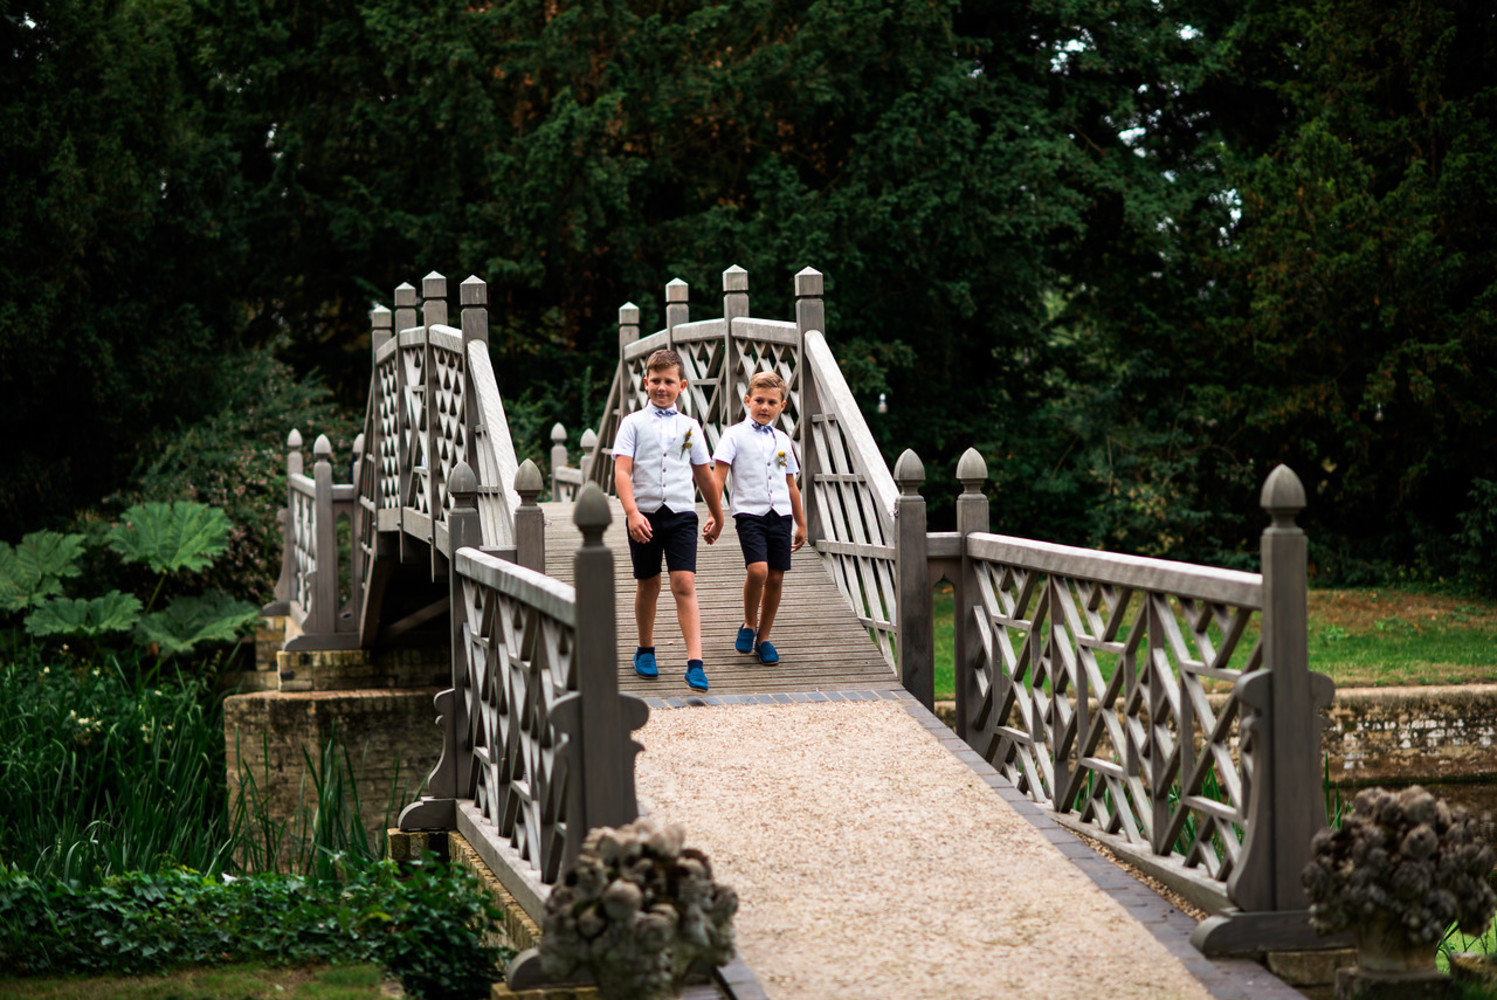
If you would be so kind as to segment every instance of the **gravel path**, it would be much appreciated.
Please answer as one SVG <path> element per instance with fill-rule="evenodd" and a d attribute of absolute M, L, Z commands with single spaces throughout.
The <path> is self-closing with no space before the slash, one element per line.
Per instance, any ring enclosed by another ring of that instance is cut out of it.
<path fill-rule="evenodd" d="M 1166 949 L 893 701 L 653 710 L 647 726 L 636 734 L 647 750 L 638 758 L 637 783 L 641 806 L 656 818 L 685 825 L 688 843 L 709 853 L 718 879 L 737 889 L 742 903 L 736 922 L 739 951 L 775 1000 L 889 997 L 940 1000 L 1016 995 L 1048 998 L 1207 998 L 1206 991 Z"/>

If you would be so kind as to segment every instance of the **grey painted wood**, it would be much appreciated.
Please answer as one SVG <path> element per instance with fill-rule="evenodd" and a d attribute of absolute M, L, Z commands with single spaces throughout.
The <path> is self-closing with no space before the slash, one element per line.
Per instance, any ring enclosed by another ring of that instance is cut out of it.
<path fill-rule="evenodd" d="M 960 576 L 954 583 L 954 611 L 953 631 L 955 672 L 954 693 L 957 735 L 968 741 L 973 711 L 982 698 L 974 665 L 983 639 L 975 611 L 981 600 L 973 561 L 963 545 Z M 990 510 L 985 491 L 987 472 L 985 461 L 976 449 L 968 448 L 957 462 L 956 477 L 963 488 L 955 503 L 957 532 L 963 539 L 990 530 Z"/>
<path fill-rule="evenodd" d="M 894 478 L 900 491 L 895 508 L 895 537 L 898 664 L 903 685 L 928 711 L 934 708 L 933 616 L 931 594 L 927 571 L 927 523 L 925 502 L 918 491 L 925 478 L 923 465 L 912 450 L 906 449 L 895 463 Z"/>
<path fill-rule="evenodd" d="M 514 528 L 516 551 L 516 561 L 527 568 L 543 572 L 545 568 L 545 549 L 544 516 L 537 502 L 543 487 L 540 472 L 532 460 L 526 459 L 520 466 L 515 478 L 515 489 L 522 499 L 515 513 Z"/>

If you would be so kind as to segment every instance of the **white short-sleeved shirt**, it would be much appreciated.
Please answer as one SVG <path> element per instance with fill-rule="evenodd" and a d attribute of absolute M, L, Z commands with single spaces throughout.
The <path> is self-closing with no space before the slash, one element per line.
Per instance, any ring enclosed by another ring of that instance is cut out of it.
<path fill-rule="evenodd" d="M 631 480 L 638 510 L 652 514 L 663 505 L 680 514 L 695 508 L 695 488 L 692 466 L 710 465 L 712 460 L 702 428 L 697 421 L 673 408 L 665 411 L 649 403 L 645 408 L 630 414 L 622 420 L 614 442 L 614 456 L 631 457 L 634 461 Z"/>
<path fill-rule="evenodd" d="M 734 514 L 764 515 L 772 511 L 783 516 L 793 515 L 786 476 L 799 473 L 799 466 L 789 436 L 771 425 L 758 425 L 749 417 L 724 430 L 713 459 L 731 466 L 730 506 Z"/>

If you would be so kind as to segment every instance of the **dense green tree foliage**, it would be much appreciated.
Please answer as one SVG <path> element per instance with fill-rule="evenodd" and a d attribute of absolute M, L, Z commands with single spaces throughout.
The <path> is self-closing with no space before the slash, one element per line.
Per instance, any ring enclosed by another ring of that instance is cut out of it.
<path fill-rule="evenodd" d="M 889 453 L 912 445 L 926 461 L 939 525 L 957 453 L 975 443 L 990 459 L 1002 529 L 1169 555 L 1229 559 L 1249 548 L 1261 522 L 1255 489 L 1273 463 L 1287 460 L 1309 485 L 1319 566 L 1344 576 L 1376 563 L 1455 567 L 1452 537 L 1492 519 L 1469 495 L 1475 479 L 1496 480 L 1482 379 L 1491 366 L 1492 195 L 1483 170 L 1492 132 L 1493 18 L 1476 2 L 1119 0 L 743 2 L 503 0 L 467 5 L 399 0 L 12 0 L 4 10 L 5 213 L 0 225 L 0 337 L 11 469 L 0 499 L 0 533 L 18 536 L 60 498 L 65 509 L 107 493 L 142 459 L 139 430 L 224 420 L 218 359 L 269 346 L 301 371 L 320 369 L 346 405 L 361 401 L 368 370 L 367 308 L 428 269 L 490 281 L 496 364 L 511 410 L 525 427 L 595 422 L 610 372 L 616 307 L 631 299 L 657 324 L 662 283 L 687 279 L 698 315 L 713 315 L 723 267 L 748 268 L 755 313 L 789 315 L 790 274 L 809 264 L 828 274 L 829 333 L 857 393 L 891 401 L 874 430 Z"/>

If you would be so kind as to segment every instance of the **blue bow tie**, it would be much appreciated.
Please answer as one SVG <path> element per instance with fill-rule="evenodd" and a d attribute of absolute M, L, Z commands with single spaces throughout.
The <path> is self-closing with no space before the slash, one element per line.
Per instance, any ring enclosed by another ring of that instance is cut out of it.
<path fill-rule="evenodd" d="M 756 432 L 760 432 L 764 433 L 773 434 L 773 426 L 769 424 L 760 424 L 755 421 L 750 421 Z"/>
<path fill-rule="evenodd" d="M 679 411 L 675 408 L 663 409 L 656 407 L 652 407 L 656 415 L 662 417 L 673 417 L 677 415 Z"/>

